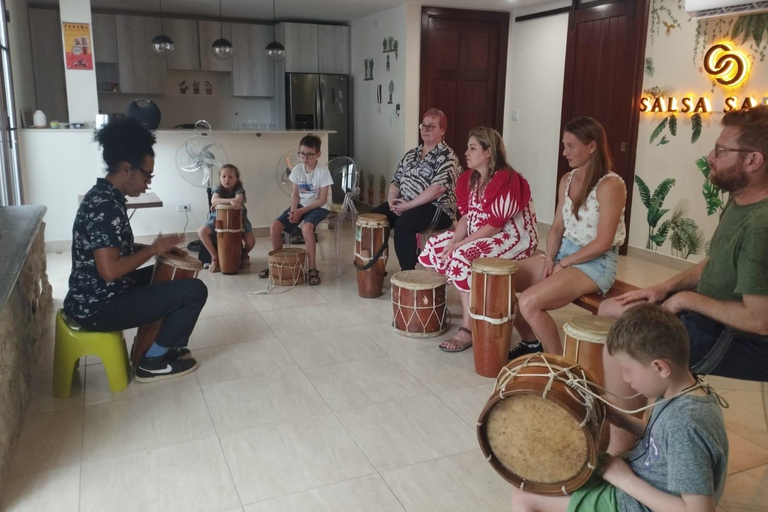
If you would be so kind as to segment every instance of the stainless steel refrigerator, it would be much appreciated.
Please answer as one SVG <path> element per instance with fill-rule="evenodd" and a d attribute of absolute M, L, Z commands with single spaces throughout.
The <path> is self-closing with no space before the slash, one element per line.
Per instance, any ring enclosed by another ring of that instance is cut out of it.
<path fill-rule="evenodd" d="M 333 130 L 337 133 L 329 134 L 328 147 L 323 149 L 329 159 L 338 156 L 349 156 L 349 75 L 334 74 L 286 73 L 286 125 L 288 129 L 313 130 Z"/>

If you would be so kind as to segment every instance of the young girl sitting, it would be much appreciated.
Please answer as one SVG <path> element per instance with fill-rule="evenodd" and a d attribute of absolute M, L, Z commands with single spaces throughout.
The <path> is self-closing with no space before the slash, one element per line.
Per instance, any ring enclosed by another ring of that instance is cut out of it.
<path fill-rule="evenodd" d="M 243 239 L 245 245 L 242 254 L 241 268 L 250 266 L 249 253 L 255 245 L 255 239 L 252 233 L 252 227 L 247 217 L 247 210 L 244 204 L 246 202 L 245 193 L 240 177 L 240 170 L 232 164 L 224 164 L 219 171 L 220 185 L 212 188 L 211 209 L 207 223 L 200 227 L 198 234 L 201 241 L 211 256 L 210 272 L 219 272 L 218 254 L 212 242 L 211 235 L 215 233 L 216 205 L 230 205 L 242 212 L 244 232 Z"/>
<path fill-rule="evenodd" d="M 538 244 L 537 223 L 528 182 L 507 163 L 503 142 L 499 133 L 490 128 L 480 127 L 471 131 L 465 155 L 469 169 L 459 177 L 456 188 L 458 208 L 462 216 L 455 231 L 450 231 L 431 237 L 419 257 L 419 262 L 426 267 L 432 267 L 453 283 L 460 292 L 463 316 L 462 324 L 456 336 L 442 343 L 440 347 L 443 351 L 454 352 L 462 351 L 472 346 L 469 311 L 470 268 L 473 261 L 479 258 L 495 257 L 515 260 L 533 256 Z"/>

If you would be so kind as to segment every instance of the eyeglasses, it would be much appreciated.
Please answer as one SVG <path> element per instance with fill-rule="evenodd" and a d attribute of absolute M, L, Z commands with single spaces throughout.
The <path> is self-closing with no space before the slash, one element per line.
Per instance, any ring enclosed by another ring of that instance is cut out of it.
<path fill-rule="evenodd" d="M 145 182 L 149 182 L 150 181 L 154 178 L 154 174 L 151 173 L 138 166 L 132 166 L 132 168 L 137 170 L 141 172 L 144 177 Z"/>
<path fill-rule="evenodd" d="M 740 152 L 747 153 L 755 151 L 751 149 L 737 148 L 733 148 L 721 147 L 716 145 L 713 150 L 715 155 L 715 158 L 719 158 L 722 153 L 731 152 Z"/>
<path fill-rule="evenodd" d="M 311 158 L 317 155 L 317 153 L 309 153 L 300 151 L 297 153 L 300 157 L 305 158 Z"/>
<path fill-rule="evenodd" d="M 433 124 L 428 124 L 420 123 L 419 126 L 420 129 L 428 133 L 429 133 L 435 130 L 438 126 Z"/>

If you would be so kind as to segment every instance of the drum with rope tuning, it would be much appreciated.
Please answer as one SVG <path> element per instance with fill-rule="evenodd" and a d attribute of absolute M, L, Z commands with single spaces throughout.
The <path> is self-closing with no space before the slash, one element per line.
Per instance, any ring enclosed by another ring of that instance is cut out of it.
<path fill-rule="evenodd" d="M 368 213 L 357 216 L 354 253 L 354 265 L 357 270 L 358 293 L 361 298 L 378 298 L 382 293 L 388 255 L 389 223 L 386 216 L 382 214 Z"/>

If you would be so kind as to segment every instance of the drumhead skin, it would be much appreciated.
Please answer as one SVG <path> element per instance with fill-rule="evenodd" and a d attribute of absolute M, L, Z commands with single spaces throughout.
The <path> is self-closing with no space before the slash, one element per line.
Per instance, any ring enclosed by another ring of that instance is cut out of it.
<path fill-rule="evenodd" d="M 270 251 L 267 255 L 271 258 L 288 257 L 298 257 L 299 255 L 306 254 L 306 250 L 299 248 L 288 247 L 290 248 L 286 248 Z"/>
<path fill-rule="evenodd" d="M 514 261 L 508 259 L 498 258 L 480 258 L 473 261 L 471 267 L 472 272 L 478 272 L 493 275 L 506 275 L 515 274 L 519 267 Z"/>
<path fill-rule="evenodd" d="M 571 318 L 563 327 L 565 334 L 576 339 L 603 344 L 606 342 L 608 332 L 616 320 L 595 315 L 582 315 Z"/>
<path fill-rule="evenodd" d="M 445 284 L 448 281 L 441 275 L 434 271 L 418 270 L 409 270 L 396 273 L 391 279 L 391 284 L 404 288 L 415 290 L 420 290 L 433 289 Z"/>
<path fill-rule="evenodd" d="M 165 264 L 175 267 L 193 271 L 198 271 L 202 270 L 202 264 L 198 259 L 188 255 L 184 256 L 175 255 L 170 253 L 157 255 L 156 260 Z"/>
<path fill-rule="evenodd" d="M 387 217 L 382 214 L 370 213 L 358 215 L 356 225 L 373 227 L 387 226 L 388 224 Z"/>
<path fill-rule="evenodd" d="M 234 206 L 225 204 L 220 204 L 215 207 L 216 210 L 225 210 L 234 209 Z"/>

